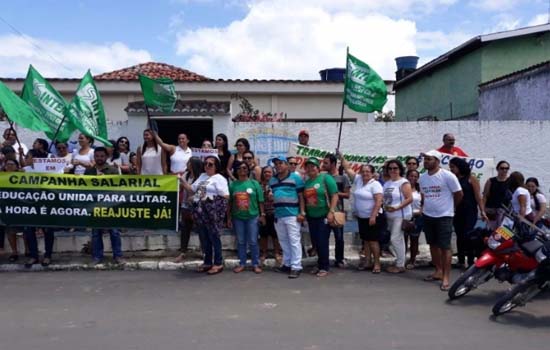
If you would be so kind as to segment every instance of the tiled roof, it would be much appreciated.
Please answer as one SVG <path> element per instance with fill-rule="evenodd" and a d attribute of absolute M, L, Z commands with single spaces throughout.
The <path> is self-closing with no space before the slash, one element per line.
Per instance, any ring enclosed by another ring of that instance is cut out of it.
<path fill-rule="evenodd" d="M 492 84 L 498 82 L 512 78 L 515 78 L 524 74 L 527 73 L 541 69 L 549 69 L 550 67 L 550 60 L 548 60 L 528 67 L 505 75 L 501 76 L 489 81 L 479 84 L 479 87 L 482 88 Z"/>
<path fill-rule="evenodd" d="M 209 78 L 203 76 L 187 70 L 169 64 L 154 62 L 149 62 L 140 64 L 114 71 L 101 74 L 94 76 L 95 81 L 109 80 L 114 81 L 131 81 L 138 80 L 138 72 L 152 78 L 159 78 L 164 77 L 169 78 L 175 81 L 189 81 L 187 82 L 204 81 L 209 80 Z"/>

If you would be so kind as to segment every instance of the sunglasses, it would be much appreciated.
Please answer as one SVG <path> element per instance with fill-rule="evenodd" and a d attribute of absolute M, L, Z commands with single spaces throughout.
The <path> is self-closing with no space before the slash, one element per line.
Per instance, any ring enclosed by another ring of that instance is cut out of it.
<path fill-rule="evenodd" d="M 294 165 L 292 166 L 297 165 L 299 164 L 295 162 L 289 162 L 289 165 Z"/>
<path fill-rule="evenodd" d="M 254 158 L 252 157 L 243 157 L 243 160 L 251 160 Z"/>
<path fill-rule="evenodd" d="M 214 167 L 215 165 L 214 163 L 210 162 L 205 162 L 205 167 Z"/>
<path fill-rule="evenodd" d="M 399 170 L 399 167 L 389 167 L 386 169 L 391 170 Z"/>
<path fill-rule="evenodd" d="M 511 168 L 507 167 L 499 167 L 499 170 L 508 170 Z"/>

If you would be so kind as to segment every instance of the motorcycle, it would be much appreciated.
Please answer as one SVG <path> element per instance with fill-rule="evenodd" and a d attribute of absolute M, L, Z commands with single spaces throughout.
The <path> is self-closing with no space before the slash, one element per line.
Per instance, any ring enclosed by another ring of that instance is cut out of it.
<path fill-rule="evenodd" d="M 452 285 L 448 292 L 449 299 L 452 300 L 462 297 L 483 284 L 494 278 L 501 282 L 507 281 L 513 284 L 518 283 L 524 274 L 534 270 L 538 265 L 537 260 L 532 256 L 525 254 L 522 249 L 522 245 L 532 241 L 534 237 L 532 225 L 524 219 L 522 219 L 508 210 L 505 215 L 502 225 L 485 237 L 485 242 L 487 247 L 473 265 L 468 268 Z"/>
<path fill-rule="evenodd" d="M 525 247 L 529 253 L 534 255 L 539 264 L 536 269 L 530 272 L 517 284 L 496 302 L 492 309 L 493 315 L 498 316 L 508 312 L 519 306 L 523 306 L 544 289 L 550 286 L 550 244 L 549 235 L 537 237 L 528 247 Z"/>

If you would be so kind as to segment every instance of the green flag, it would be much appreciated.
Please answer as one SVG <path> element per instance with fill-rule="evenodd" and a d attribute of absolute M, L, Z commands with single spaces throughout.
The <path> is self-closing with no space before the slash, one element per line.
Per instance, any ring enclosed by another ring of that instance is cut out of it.
<path fill-rule="evenodd" d="M 365 63 L 348 53 L 345 80 L 344 103 L 351 109 L 357 112 L 369 113 L 376 111 L 381 111 L 387 100 L 387 89 L 385 84 L 378 74 Z"/>
<path fill-rule="evenodd" d="M 71 103 L 67 106 L 66 110 L 67 116 L 78 129 L 84 134 L 97 140 L 109 147 L 113 145 L 108 141 L 108 137 L 105 114 L 102 100 L 89 69 L 78 86 L 76 93 Z"/>
<path fill-rule="evenodd" d="M 23 88 L 21 97 L 34 111 L 42 120 L 48 126 L 48 130 L 44 130 L 49 139 L 53 140 L 55 138 L 59 141 L 66 142 L 74 131 L 76 127 L 67 119 L 63 119 L 65 107 L 67 103 L 64 99 L 31 65 L 28 72 Z M 55 134 L 59 128 L 57 136 Z"/>
<path fill-rule="evenodd" d="M 35 113 L 31 107 L 16 94 L 7 87 L 4 83 L 0 82 L 0 105 L 10 120 L 24 128 L 26 128 L 35 131 L 45 131 L 50 130 L 48 125 L 37 115 Z"/>
<path fill-rule="evenodd" d="M 140 83 L 146 106 L 160 109 L 163 113 L 168 113 L 172 111 L 177 100 L 177 96 L 174 84 L 172 80 L 168 78 L 153 79 L 140 74 L 139 77 Z"/>

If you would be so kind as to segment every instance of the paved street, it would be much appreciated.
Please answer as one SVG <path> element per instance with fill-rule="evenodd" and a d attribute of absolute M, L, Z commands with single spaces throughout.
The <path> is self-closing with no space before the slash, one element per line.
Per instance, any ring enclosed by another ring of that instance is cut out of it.
<path fill-rule="evenodd" d="M 385 274 L 339 270 L 323 280 L 305 274 L 296 281 L 267 270 L 262 276 L 247 272 L 238 275 L 228 272 L 215 276 L 207 276 L 187 271 L 85 271 L 75 272 L 1 273 L 0 325 L 0 350 L 54 349 L 248 349 L 320 349 L 498 349 L 544 349 L 550 340 L 550 304 L 547 293 L 528 306 L 495 321 L 490 316 L 490 309 L 498 293 L 505 289 L 505 285 L 491 284 L 452 304 L 446 303 L 446 294 L 440 291 L 437 284 L 420 280 L 431 271 L 424 269 L 396 276 Z"/>

